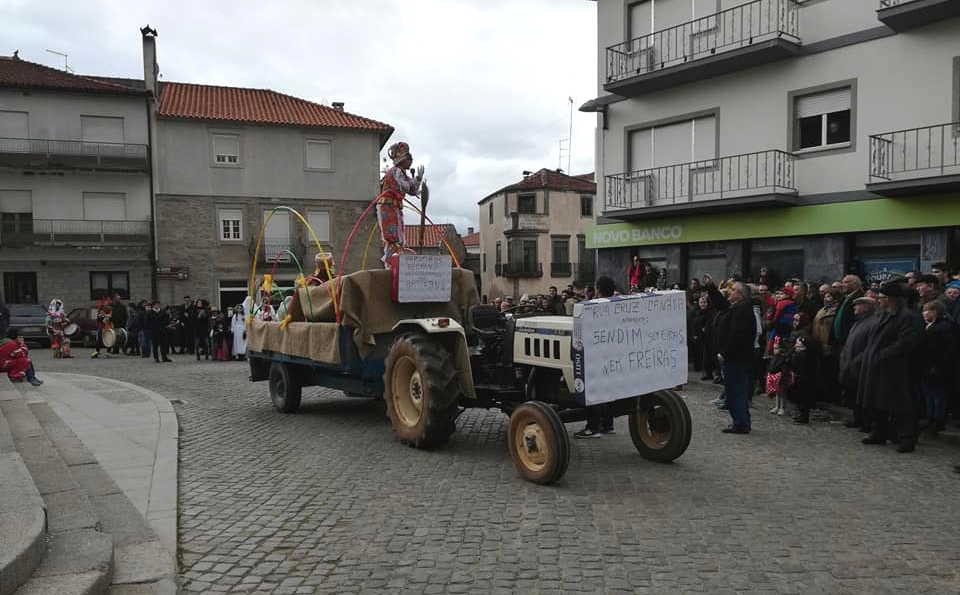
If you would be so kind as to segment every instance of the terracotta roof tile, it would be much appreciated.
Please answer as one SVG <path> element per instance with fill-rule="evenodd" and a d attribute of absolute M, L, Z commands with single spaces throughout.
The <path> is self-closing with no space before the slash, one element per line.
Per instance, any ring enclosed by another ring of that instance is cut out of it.
<path fill-rule="evenodd" d="M 596 193 L 596 183 L 592 181 L 593 173 L 573 176 L 554 170 L 544 168 L 527 176 L 521 181 L 502 188 L 478 201 L 482 203 L 493 196 L 507 192 L 544 189 L 551 190 L 592 193 Z"/>
<path fill-rule="evenodd" d="M 159 114 L 160 118 L 180 118 L 280 125 L 359 129 L 376 131 L 387 137 L 393 132 L 391 125 L 267 89 L 256 89 L 169 82 L 163 82 L 161 86 Z"/>
<path fill-rule="evenodd" d="M 142 90 L 138 91 L 129 87 L 104 80 L 86 76 L 78 75 L 21 59 L 17 57 L 0 56 L 0 87 L 24 88 L 58 90 L 91 93 L 121 94 L 128 95 L 143 94 Z"/>
<path fill-rule="evenodd" d="M 462 237 L 463 245 L 467 247 L 480 246 L 480 232 L 474 232 L 476 233 L 466 235 Z"/>
<path fill-rule="evenodd" d="M 425 225 L 423 247 L 436 247 L 440 246 L 443 240 L 451 234 L 456 234 L 456 228 L 451 224 Z M 404 225 L 405 241 L 405 246 L 412 248 L 416 248 L 420 247 L 419 239 L 420 225 Z"/>

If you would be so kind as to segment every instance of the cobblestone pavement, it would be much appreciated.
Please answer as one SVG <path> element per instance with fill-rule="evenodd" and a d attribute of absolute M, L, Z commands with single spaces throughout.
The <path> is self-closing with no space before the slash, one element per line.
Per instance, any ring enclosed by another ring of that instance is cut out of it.
<path fill-rule="evenodd" d="M 802 428 L 767 414 L 765 399 L 754 410 L 755 432 L 748 436 L 719 434 L 727 420 L 707 403 L 715 390 L 693 386 L 686 393 L 694 421 L 694 437 L 686 454 L 673 465 L 647 463 L 634 451 L 622 419 L 616 436 L 575 442 L 569 471 L 559 485 L 543 488 L 518 479 L 504 447 L 505 416 L 496 412 L 468 411 L 458 420 L 458 432 L 447 448 L 432 453 L 409 449 L 394 440 L 378 404 L 316 389 L 307 390 L 301 415 L 280 415 L 271 408 L 265 383 L 249 384 L 244 364 L 197 362 L 183 355 L 170 365 L 135 359 L 53 361 L 38 351 L 39 370 L 81 372 L 134 382 L 176 400 L 181 428 L 180 539 L 182 586 L 185 591 L 328 592 L 682 592 L 960 592 L 960 476 L 950 471 L 960 449 L 942 444 L 922 444 L 914 455 L 897 454 L 891 447 L 860 446 L 861 434 L 826 421 Z"/>

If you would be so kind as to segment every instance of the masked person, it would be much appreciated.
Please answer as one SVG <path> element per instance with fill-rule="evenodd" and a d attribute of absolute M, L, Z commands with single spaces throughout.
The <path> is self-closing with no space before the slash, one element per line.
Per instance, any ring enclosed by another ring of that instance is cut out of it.
<path fill-rule="evenodd" d="M 390 257 L 404 251 L 404 233 L 403 210 L 405 195 L 419 196 L 423 179 L 424 169 L 421 165 L 416 170 L 413 178 L 408 175 L 412 165 L 412 157 L 408 143 L 398 141 L 388 149 L 388 155 L 394 165 L 387 170 L 382 180 L 376 208 L 383 246 L 383 261 L 386 267 L 390 269 Z"/>

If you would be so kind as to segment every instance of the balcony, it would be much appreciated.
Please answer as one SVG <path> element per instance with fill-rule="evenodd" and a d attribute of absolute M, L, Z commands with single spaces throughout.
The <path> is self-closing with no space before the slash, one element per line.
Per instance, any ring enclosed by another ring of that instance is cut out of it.
<path fill-rule="evenodd" d="M 716 159 L 672 165 L 606 176 L 604 216 L 624 220 L 632 220 L 670 214 L 679 214 L 691 212 L 705 213 L 761 206 L 787 206 L 795 204 L 798 192 L 795 180 L 795 157 L 779 149 L 724 157 Z"/>
<path fill-rule="evenodd" d="M 878 19 L 892 29 L 899 32 L 952 17 L 960 16 L 960 3 L 955 0 L 879 0 L 879 7 L 877 11 Z"/>
<path fill-rule="evenodd" d="M 551 277 L 570 277 L 572 274 L 572 263 L 566 262 L 551 262 Z"/>
<path fill-rule="evenodd" d="M 795 55 L 800 51 L 798 3 L 794 0 L 755 0 L 732 8 L 608 47 L 606 51 L 606 91 L 626 97 L 633 97 L 658 90 L 768 63 Z"/>
<path fill-rule="evenodd" d="M 524 232 L 543 233 L 549 232 L 550 226 L 549 216 L 544 214 L 526 213 L 513 212 L 507 216 L 504 227 L 504 235 L 508 236 Z"/>
<path fill-rule="evenodd" d="M 942 192 L 955 192 L 960 190 L 960 122 L 944 124 L 872 135 L 870 139 L 870 154 L 869 177 L 866 187 L 869 191 L 886 196 L 899 196 L 909 194 L 924 194 Z"/>
<path fill-rule="evenodd" d="M 543 277 L 542 265 L 539 263 L 525 263 L 519 262 L 517 263 L 505 263 L 500 265 L 500 275 L 506 277 L 529 278 Z"/>
<path fill-rule="evenodd" d="M 150 245 L 150 221 L 57 220 L 43 219 L 32 219 L 32 225 L 19 224 L 16 228 L 5 225 L 0 230 L 0 245 L 7 247 L 47 246 L 139 246 Z"/>
<path fill-rule="evenodd" d="M 258 259 L 267 264 L 289 264 L 294 263 L 294 258 L 300 261 L 301 265 L 304 265 L 304 257 L 308 248 L 303 245 L 303 242 L 298 242 L 293 239 L 287 240 L 275 240 L 267 239 L 261 244 Z M 250 252 L 252 256 L 256 247 L 256 241 L 250 243 Z M 312 270 L 313 263 L 309 262 L 307 269 Z"/>
<path fill-rule="evenodd" d="M 147 145 L 141 144 L 94 142 L 67 140 L 0 138 L 0 165 L 19 169 L 90 170 L 147 172 L 150 167 Z"/>

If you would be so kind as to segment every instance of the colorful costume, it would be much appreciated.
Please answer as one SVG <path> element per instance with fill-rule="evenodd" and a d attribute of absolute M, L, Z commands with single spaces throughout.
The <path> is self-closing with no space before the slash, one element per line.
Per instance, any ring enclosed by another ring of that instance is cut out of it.
<path fill-rule="evenodd" d="M 53 299 L 48 308 L 46 321 L 48 334 L 51 336 L 51 347 L 54 358 L 72 358 L 70 344 L 70 340 L 65 333 L 65 329 L 70 323 L 65 312 L 63 302 L 58 299 Z"/>
<path fill-rule="evenodd" d="M 25 378 L 31 365 L 26 346 L 16 340 L 5 338 L 0 339 L 0 372 L 6 372 L 10 380 L 15 381 L 19 381 Z"/>
<path fill-rule="evenodd" d="M 422 167 L 417 171 L 417 175 L 412 178 L 406 173 L 412 161 L 408 145 L 402 141 L 389 147 L 388 154 L 394 165 L 388 169 L 381 183 L 381 191 L 377 201 L 377 215 L 384 249 L 383 262 L 389 269 L 389 260 L 391 256 L 404 251 L 404 234 L 403 211 L 404 199 L 407 194 L 419 196 L 423 172 Z"/>

